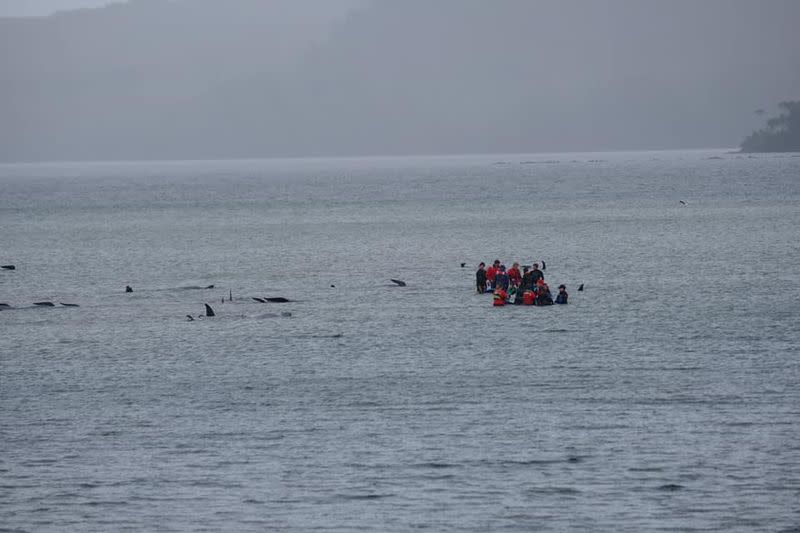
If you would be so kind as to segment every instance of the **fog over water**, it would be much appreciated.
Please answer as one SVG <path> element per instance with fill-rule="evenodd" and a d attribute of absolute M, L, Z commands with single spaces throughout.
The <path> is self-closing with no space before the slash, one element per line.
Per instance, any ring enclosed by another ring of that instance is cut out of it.
<path fill-rule="evenodd" d="M 288 1 L 142 0 L 33 19 L 0 19 L 0 160 L 187 158 L 518 152 L 663 148 L 734 147 L 764 119 L 754 113 L 800 94 L 800 3 L 789 0 L 758 2 L 742 0 L 677 1 L 631 0 L 582 1 L 476 0 L 403 1 L 373 0 Z"/>

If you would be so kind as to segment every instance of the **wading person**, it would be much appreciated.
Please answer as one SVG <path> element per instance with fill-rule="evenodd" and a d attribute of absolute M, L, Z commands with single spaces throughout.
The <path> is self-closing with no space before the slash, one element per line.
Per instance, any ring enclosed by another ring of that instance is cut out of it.
<path fill-rule="evenodd" d="M 478 269 L 476 272 L 476 288 L 478 293 L 481 294 L 485 292 L 486 290 L 487 274 L 485 268 L 485 263 L 481 262 L 478 267 Z"/>

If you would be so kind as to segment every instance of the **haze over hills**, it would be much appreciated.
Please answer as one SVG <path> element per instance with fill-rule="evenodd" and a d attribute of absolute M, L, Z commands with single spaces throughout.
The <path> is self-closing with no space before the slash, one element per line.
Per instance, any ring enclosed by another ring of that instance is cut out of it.
<path fill-rule="evenodd" d="M 74 9 L 97 7 L 116 2 L 122 2 L 126 0 L 0 0 L 0 17 L 20 17 L 45 16 L 58 11 L 64 11 Z"/>
<path fill-rule="evenodd" d="M 609 0 L 601 1 L 467 0 L 303 0 L 139 0 L 129 3 L 32 19 L 0 19 L 0 160 L 109 159 L 150 159 L 594 150 L 711 147 L 734 147 L 762 120 L 752 111 L 800 95 L 800 2 L 782 0 L 760 3 L 744 0 Z"/>

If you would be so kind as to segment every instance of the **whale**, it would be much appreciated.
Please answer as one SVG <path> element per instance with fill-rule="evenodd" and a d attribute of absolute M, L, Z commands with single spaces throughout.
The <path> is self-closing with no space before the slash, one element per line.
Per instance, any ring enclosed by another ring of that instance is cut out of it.
<path fill-rule="evenodd" d="M 133 291 L 133 289 L 128 285 L 126 285 L 125 290 L 126 293 L 132 293 Z"/>
<path fill-rule="evenodd" d="M 580 284 L 580 285 L 577 290 L 579 291 L 583 291 L 584 289 L 584 284 Z"/>
<path fill-rule="evenodd" d="M 79 307 L 79 304 L 69 303 L 59 302 L 60 304 L 61 305 L 65 307 Z"/>
<path fill-rule="evenodd" d="M 5 309 L 3 308 L 8 309 L 12 308 L 12 306 L 6 303 L 0 303 L 0 310 Z"/>
<path fill-rule="evenodd" d="M 0 268 L 7 270 L 14 270 L 16 269 L 15 265 L 2 265 Z"/>
<path fill-rule="evenodd" d="M 253 318 L 257 319 L 261 319 L 276 318 L 280 317 L 287 318 L 292 317 L 292 313 L 284 311 L 279 314 L 277 313 L 266 313 L 258 315 Z"/>
<path fill-rule="evenodd" d="M 284 297 L 267 297 L 267 298 L 262 299 L 267 302 L 278 303 L 287 303 L 292 301 Z"/>
<path fill-rule="evenodd" d="M 261 298 L 254 297 L 250 297 L 254 300 L 260 303 L 265 303 L 265 300 Z"/>
<path fill-rule="evenodd" d="M 396 279 L 390 279 L 390 281 L 401 287 L 405 287 L 407 285 L 404 281 Z"/>
<path fill-rule="evenodd" d="M 215 316 L 215 312 L 214 311 L 208 304 L 204 304 L 205 306 L 206 311 L 206 315 L 205 316 L 209 317 L 213 317 Z"/>
<path fill-rule="evenodd" d="M 42 301 L 40 302 L 34 302 L 33 304 L 34 306 L 49 307 L 54 307 L 55 304 L 53 302 L 47 301 Z"/>

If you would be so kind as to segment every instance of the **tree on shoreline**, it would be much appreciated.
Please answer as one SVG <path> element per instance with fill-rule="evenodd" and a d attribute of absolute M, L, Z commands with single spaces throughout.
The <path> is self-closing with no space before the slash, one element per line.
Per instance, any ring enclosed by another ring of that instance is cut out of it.
<path fill-rule="evenodd" d="M 741 145 L 742 152 L 793 152 L 800 151 L 800 101 L 782 101 L 778 105 L 782 112 L 779 116 L 768 119 L 765 127 L 754 132 L 743 141 Z"/>

